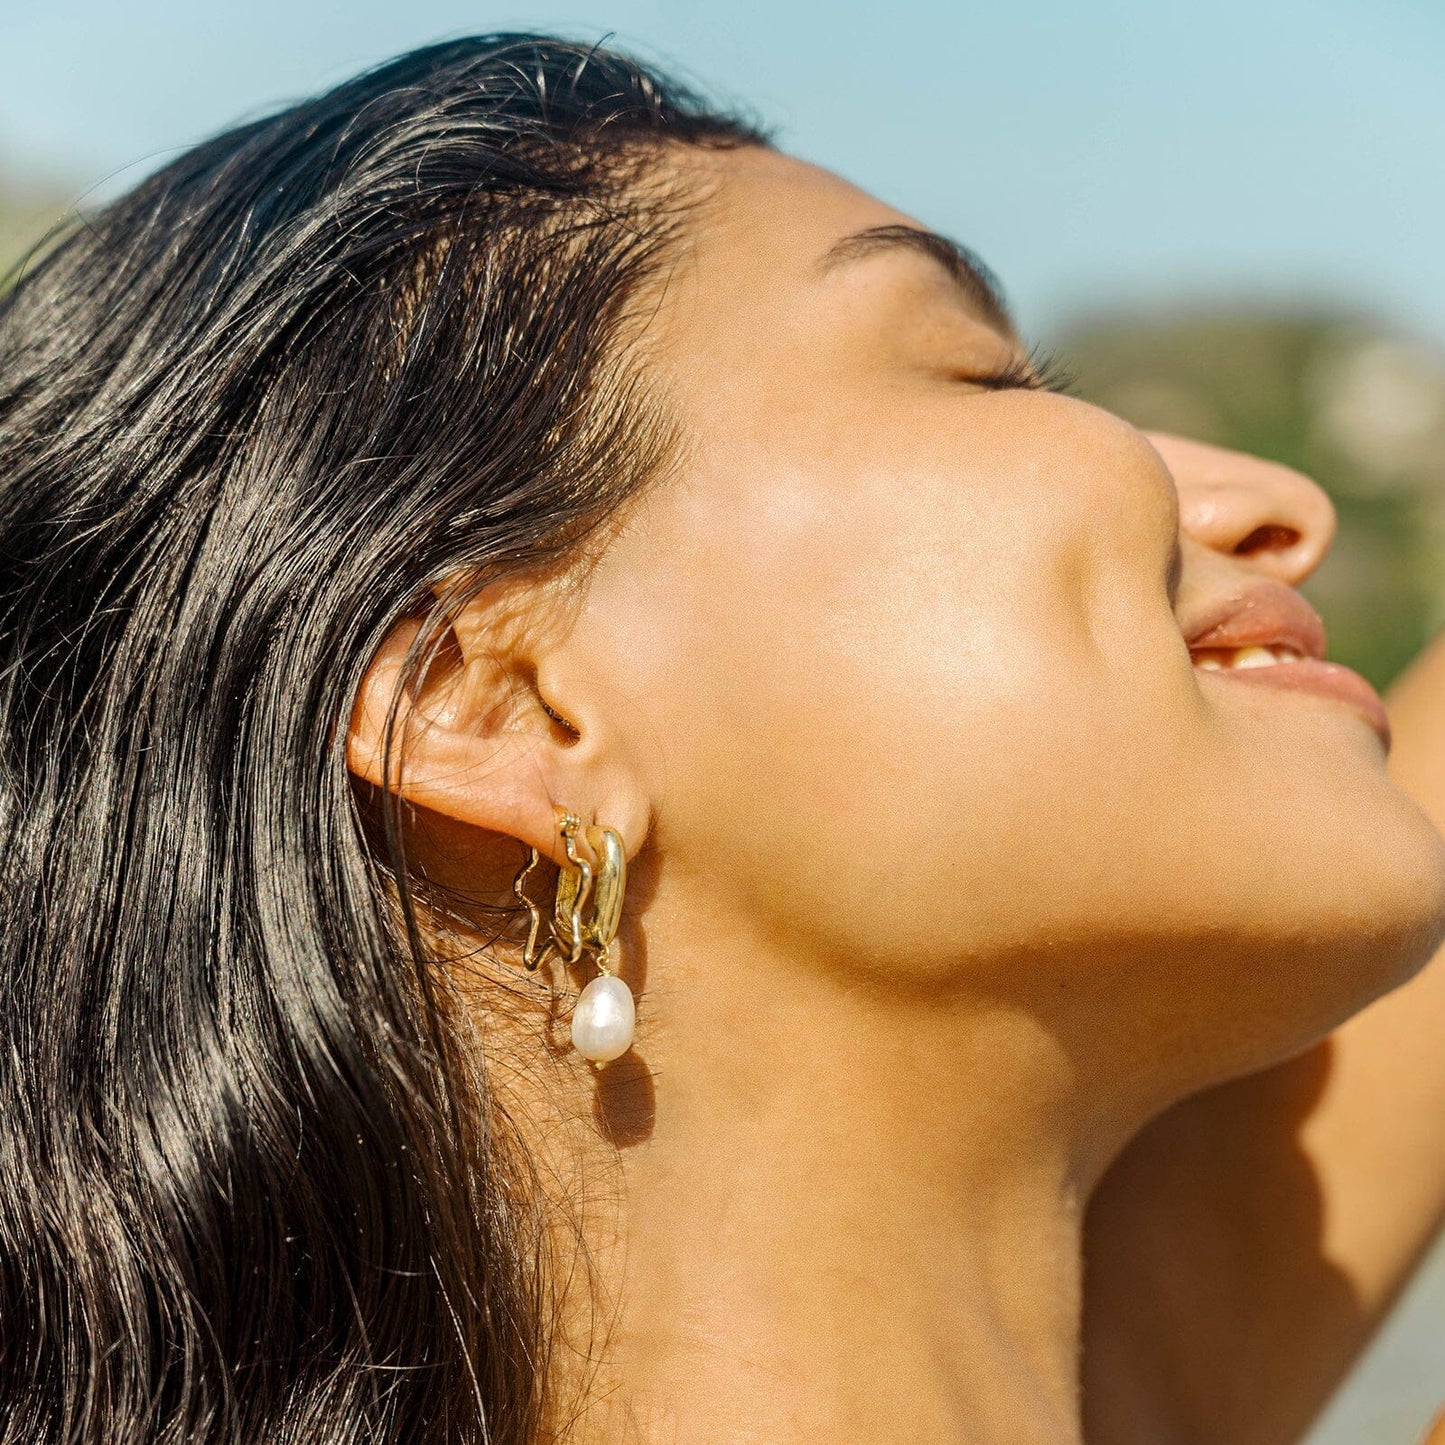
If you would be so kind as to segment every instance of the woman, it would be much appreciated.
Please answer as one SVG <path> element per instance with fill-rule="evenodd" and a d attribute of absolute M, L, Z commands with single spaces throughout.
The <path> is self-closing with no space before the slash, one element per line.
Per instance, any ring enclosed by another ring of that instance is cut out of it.
<path fill-rule="evenodd" d="M 1288 1441 L 1325 1399 L 1428 1239 L 1445 1199 L 1445 1152 L 1431 1145 L 1445 1070 L 1432 1045 L 1445 983 L 1429 971 L 1368 1014 L 1343 1022 L 1421 970 L 1445 928 L 1445 860 L 1436 830 L 1385 772 L 1385 714 L 1355 675 L 1323 663 L 1319 622 L 1293 591 L 1330 545 L 1331 508 L 1309 480 L 1277 466 L 1131 427 L 1050 387 L 1028 358 L 988 275 L 966 252 L 613 53 L 505 35 L 427 49 L 190 152 L 33 264 L 5 301 L 1 400 L 4 900 L 3 1440 L 132 1441 Z M 1445 663 L 1433 657 L 1404 685 L 1395 714 L 1399 777 L 1439 814 L 1445 786 L 1431 715 Z"/>

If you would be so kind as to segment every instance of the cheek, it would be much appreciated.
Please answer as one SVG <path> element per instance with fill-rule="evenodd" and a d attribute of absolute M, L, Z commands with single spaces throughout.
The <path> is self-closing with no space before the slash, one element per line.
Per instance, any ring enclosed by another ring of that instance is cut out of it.
<path fill-rule="evenodd" d="M 607 587 L 593 597 L 610 630 L 611 668 L 644 703 L 665 763 L 657 770 L 673 857 L 686 858 L 692 836 L 724 851 L 742 904 L 869 966 L 956 962 L 959 937 L 986 941 L 1036 928 L 1050 891 L 1061 897 L 1099 862 L 1075 840 L 1099 830 L 1130 782 L 1118 770 L 1143 767 L 1160 718 L 1190 705 L 1180 642 L 1162 595 L 1158 503 L 1135 471 L 1130 525 L 1099 529 L 1097 518 L 1117 515 L 1117 499 L 1095 495 L 1121 473 L 1115 452 L 1094 487 L 1076 446 L 1050 466 L 1029 458 L 991 472 L 939 465 L 936 434 L 927 457 L 910 457 L 901 437 L 886 468 L 837 467 L 821 486 L 816 470 L 770 468 L 766 485 L 728 507 L 711 506 L 720 478 L 669 498 L 627 554 L 609 558 Z M 1160 674 L 1161 648 L 1172 664 L 1163 693 L 1137 679 Z M 1130 616 L 1128 630 L 1099 644 L 1115 613 Z M 999 442 L 969 448 L 998 458 Z M 1119 668 L 1136 679 L 1121 689 Z"/>

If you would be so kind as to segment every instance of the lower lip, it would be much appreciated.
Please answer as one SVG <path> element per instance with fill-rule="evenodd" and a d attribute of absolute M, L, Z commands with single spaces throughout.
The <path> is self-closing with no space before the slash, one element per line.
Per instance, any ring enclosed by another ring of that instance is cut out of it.
<path fill-rule="evenodd" d="M 1301 659 L 1262 667 L 1198 670 L 1208 676 L 1226 679 L 1244 685 L 1307 693 L 1341 702 L 1350 707 L 1371 726 L 1388 749 L 1391 737 L 1390 723 L 1383 702 L 1372 686 L 1356 672 L 1339 664 L 1312 659 Z"/>

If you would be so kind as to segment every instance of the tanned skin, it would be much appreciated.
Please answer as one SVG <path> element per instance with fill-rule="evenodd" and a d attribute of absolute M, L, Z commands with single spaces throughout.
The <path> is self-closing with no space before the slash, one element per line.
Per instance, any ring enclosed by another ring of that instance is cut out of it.
<path fill-rule="evenodd" d="M 1444 1201 L 1445 968 L 1368 1008 L 1418 973 L 1445 934 L 1445 848 L 1436 829 L 1387 772 L 1382 734 L 1359 707 L 1204 668 L 1189 641 L 1218 610 L 1289 606 L 1333 536 L 1331 504 L 1307 477 L 1261 460 L 1156 435 L 1030 380 L 1026 352 L 998 303 L 910 218 L 826 172 L 759 147 L 678 159 L 702 200 L 665 285 L 638 310 L 632 357 L 681 441 L 673 465 L 576 566 L 473 598 L 402 716 L 406 767 L 383 779 L 384 720 L 416 623 L 400 618 L 362 686 L 349 738 L 350 767 L 370 784 L 398 786 L 414 810 L 411 857 L 465 894 L 500 885 L 531 845 L 558 861 L 557 803 L 618 829 L 631 862 L 621 968 L 641 1003 L 634 1051 L 601 1073 L 548 1049 L 547 1000 L 483 943 L 454 934 L 496 1091 L 559 1203 L 553 1397 L 570 1445 L 900 1445 L 967 1440 L 982 1445 L 1282 1445 L 1319 1406 L 1430 1237 Z M 1398 691 L 1396 777 L 1439 812 L 1441 656 Z"/>

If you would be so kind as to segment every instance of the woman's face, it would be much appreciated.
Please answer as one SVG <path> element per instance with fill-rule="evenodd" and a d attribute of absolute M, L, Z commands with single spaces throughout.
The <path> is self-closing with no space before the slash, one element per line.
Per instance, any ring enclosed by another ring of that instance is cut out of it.
<path fill-rule="evenodd" d="M 1360 704 L 1227 666 L 1233 642 L 1315 646 L 1289 592 L 1322 558 L 1334 526 L 1329 502 L 1310 481 L 1280 466 L 1173 438 L 1145 436 L 1111 414 L 1061 394 L 989 384 L 1023 353 L 985 293 L 921 246 L 844 238 L 879 227 L 922 227 L 830 174 L 762 149 L 686 161 L 709 171 L 716 190 L 646 332 L 647 356 L 684 427 L 685 458 L 676 475 L 648 493 L 596 568 L 570 653 L 617 703 L 656 813 L 656 927 L 684 929 L 703 896 L 712 925 L 781 941 L 794 962 L 905 990 L 970 989 L 1044 1018 L 1087 1066 L 1176 1072 L 1189 1084 L 1255 1065 L 1305 1044 L 1424 960 L 1445 902 L 1439 838 L 1385 774 L 1385 744 Z M 1221 619 L 1208 652 L 1188 644 Z"/>

